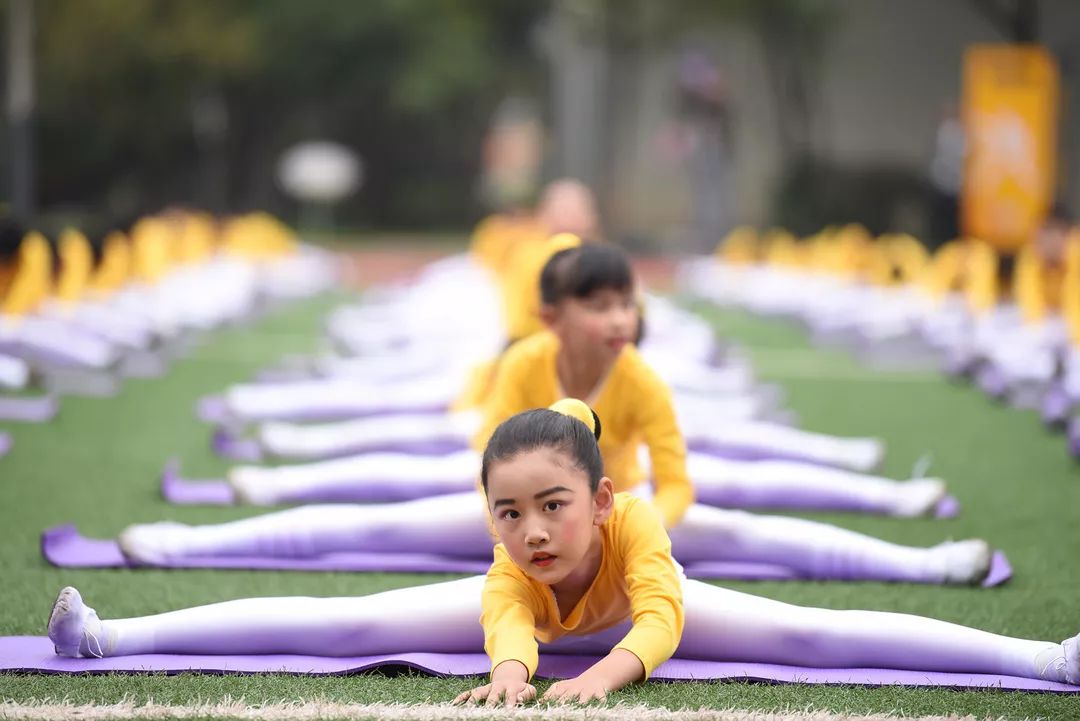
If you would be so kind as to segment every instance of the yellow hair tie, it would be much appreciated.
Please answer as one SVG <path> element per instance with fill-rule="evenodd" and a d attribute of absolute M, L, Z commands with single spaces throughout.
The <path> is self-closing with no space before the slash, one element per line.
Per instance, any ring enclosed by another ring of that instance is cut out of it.
<path fill-rule="evenodd" d="M 575 234 L 567 232 L 562 232 L 551 236 L 547 241 L 545 249 L 551 256 L 560 251 L 580 247 L 583 243 L 582 238 Z"/>
<path fill-rule="evenodd" d="M 601 431 L 599 419 L 595 412 L 585 403 L 580 400 L 573 398 L 564 398 L 549 406 L 549 410 L 577 419 L 586 425 L 599 441 Z"/>

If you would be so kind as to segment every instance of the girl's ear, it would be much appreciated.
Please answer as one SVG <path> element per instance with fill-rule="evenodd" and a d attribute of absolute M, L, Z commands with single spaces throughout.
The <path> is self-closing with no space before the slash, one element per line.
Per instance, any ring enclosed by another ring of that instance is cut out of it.
<path fill-rule="evenodd" d="M 539 316 L 546 328 L 551 329 L 553 325 L 557 320 L 558 316 L 558 311 L 556 305 L 546 304 L 542 304 L 539 309 Z"/>
<path fill-rule="evenodd" d="M 593 497 L 593 523 L 597 526 L 602 525 L 612 513 L 614 505 L 614 497 L 615 493 L 613 483 L 611 479 L 605 476 L 601 478 L 596 492 Z"/>

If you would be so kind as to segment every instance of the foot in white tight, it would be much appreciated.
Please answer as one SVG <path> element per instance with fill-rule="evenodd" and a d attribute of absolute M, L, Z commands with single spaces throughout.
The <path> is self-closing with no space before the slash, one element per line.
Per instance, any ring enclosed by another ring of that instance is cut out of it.
<path fill-rule="evenodd" d="M 1040 679 L 1053 682 L 1080 685 L 1080 635 L 1066 640 L 1059 644 L 1047 644 L 1047 648 L 1038 653 L 1034 661 L 1034 676 Z"/>
<path fill-rule="evenodd" d="M 1080 635 L 1063 641 L 1062 645 L 1064 650 L 1065 670 L 1065 681 L 1071 684 L 1080 685 Z"/>
<path fill-rule="evenodd" d="M 987 542 L 981 539 L 970 539 L 958 541 L 948 541 L 935 546 L 934 550 L 941 554 L 944 568 L 944 584 L 978 584 L 986 578 L 990 570 L 993 553 Z"/>
<path fill-rule="evenodd" d="M 59 594 L 52 609 L 48 622 L 48 636 L 53 643 L 55 651 L 58 655 L 76 658 L 85 657 L 101 658 L 108 655 L 112 644 L 95 610 L 84 604 L 78 591 L 72 587 L 66 587 Z"/>
<path fill-rule="evenodd" d="M 902 483 L 900 495 L 891 511 L 891 515 L 899 517 L 916 517 L 931 514 L 941 500 L 945 497 L 946 491 L 945 483 L 940 479 L 932 478 L 910 480 Z"/>
<path fill-rule="evenodd" d="M 850 446 L 848 452 L 849 456 L 847 465 L 852 469 L 864 472 L 868 472 L 880 466 L 884 458 L 886 450 L 885 442 L 878 438 L 856 439 L 849 440 Z"/>
<path fill-rule="evenodd" d="M 231 469 L 228 474 L 228 481 L 234 492 L 236 503 L 243 505 L 268 506 L 276 505 L 278 501 L 269 487 L 267 479 L 263 477 L 262 468 L 246 466 L 238 466 Z"/>
<path fill-rule="evenodd" d="M 188 525 L 172 522 L 158 522 L 146 524 L 135 524 L 128 527 L 122 532 L 118 540 L 121 551 L 128 560 L 145 565 L 164 565 L 176 558 L 184 555 L 182 541 L 190 529 Z"/>

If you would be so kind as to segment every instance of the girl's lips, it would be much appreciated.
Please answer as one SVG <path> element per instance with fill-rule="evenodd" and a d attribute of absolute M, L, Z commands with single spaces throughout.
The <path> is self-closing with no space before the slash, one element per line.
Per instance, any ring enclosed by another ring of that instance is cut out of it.
<path fill-rule="evenodd" d="M 543 568 L 549 566 L 555 561 L 557 557 L 553 555 L 538 555 L 540 556 L 535 556 L 530 560 L 533 564 Z"/>

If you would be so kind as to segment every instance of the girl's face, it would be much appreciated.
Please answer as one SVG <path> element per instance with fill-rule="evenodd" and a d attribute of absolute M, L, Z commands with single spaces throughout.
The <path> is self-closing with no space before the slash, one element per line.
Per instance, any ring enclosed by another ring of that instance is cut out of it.
<path fill-rule="evenodd" d="M 564 453 L 548 447 L 524 452 L 495 464 L 489 469 L 487 496 L 497 534 L 515 564 L 533 578 L 548 585 L 556 585 L 582 566 L 598 536 L 594 532 L 610 515 L 614 499 L 611 480 L 603 478 L 596 494 L 591 493 L 586 474 Z"/>
<path fill-rule="evenodd" d="M 601 288 L 584 298 L 567 298 L 552 306 L 545 306 L 542 312 L 543 318 L 553 332 L 558 335 L 563 345 L 578 352 L 594 353 L 604 360 L 613 361 L 627 344 L 632 343 L 636 335 L 638 323 L 638 309 L 631 291 L 611 288 Z"/>

